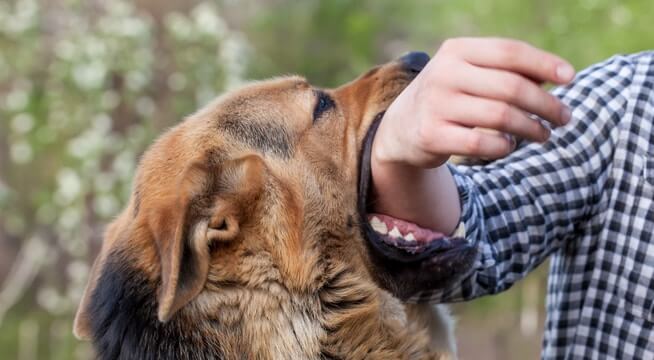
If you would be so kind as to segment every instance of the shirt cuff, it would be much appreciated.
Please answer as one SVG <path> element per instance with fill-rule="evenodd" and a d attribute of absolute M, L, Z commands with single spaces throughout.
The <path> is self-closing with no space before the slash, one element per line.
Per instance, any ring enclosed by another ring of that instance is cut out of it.
<path fill-rule="evenodd" d="M 473 243 L 477 242 L 479 236 L 475 236 L 479 231 L 481 224 L 478 207 L 476 203 L 478 199 L 477 189 L 472 179 L 462 173 L 453 164 L 447 164 L 452 175 L 459 194 L 461 211 L 459 223 L 452 236 L 458 237 L 462 237 Z"/>
<path fill-rule="evenodd" d="M 493 255 L 493 250 L 485 237 L 487 233 L 485 226 L 482 202 L 478 187 L 472 178 L 460 170 L 454 164 L 447 164 L 452 175 L 459 194 L 461 210 L 461 218 L 453 236 L 462 237 L 472 244 L 476 246 L 478 250 L 478 255 L 474 267 L 478 269 L 491 267 L 496 263 L 495 259 Z"/>

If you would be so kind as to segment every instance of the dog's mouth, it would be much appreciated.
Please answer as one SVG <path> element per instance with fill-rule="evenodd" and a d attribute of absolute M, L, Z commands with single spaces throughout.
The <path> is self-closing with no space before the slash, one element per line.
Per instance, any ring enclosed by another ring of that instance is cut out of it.
<path fill-rule="evenodd" d="M 445 287 L 470 271 L 476 255 L 476 249 L 461 237 L 450 236 L 421 227 L 413 223 L 386 215 L 370 212 L 371 194 L 371 173 L 370 158 L 373 139 L 384 114 L 383 112 L 377 115 L 370 127 L 363 144 L 359 165 L 358 208 L 363 235 L 366 240 L 373 264 L 377 269 L 375 275 L 383 286 L 401 298 L 408 298 L 421 291 Z"/>
<path fill-rule="evenodd" d="M 413 223 L 386 215 L 372 213 L 367 215 L 368 223 L 374 233 L 375 240 L 380 240 L 385 244 L 390 245 L 392 250 L 389 255 L 394 256 L 400 260 L 404 260 L 408 256 L 410 261 L 423 254 L 429 254 L 433 251 L 441 250 L 445 250 L 454 246 L 453 242 L 461 238 L 455 238 L 451 239 L 441 233 L 423 228 Z"/>

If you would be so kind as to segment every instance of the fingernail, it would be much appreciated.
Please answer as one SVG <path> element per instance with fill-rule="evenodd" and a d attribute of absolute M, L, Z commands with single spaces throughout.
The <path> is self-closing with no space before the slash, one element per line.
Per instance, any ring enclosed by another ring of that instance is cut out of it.
<path fill-rule="evenodd" d="M 571 65 L 563 63 L 565 64 L 559 64 L 556 70 L 557 77 L 562 81 L 568 81 L 572 79 L 575 73 L 574 69 Z"/>
<path fill-rule="evenodd" d="M 565 105 L 562 107 L 561 114 L 562 125 L 565 125 L 569 123 L 571 119 L 571 110 Z"/>
<path fill-rule="evenodd" d="M 515 137 L 510 134 L 506 133 L 503 133 L 503 134 L 508 141 L 509 141 L 511 150 L 512 152 L 516 147 L 517 143 Z"/>
<path fill-rule="evenodd" d="M 549 138 L 551 134 L 551 130 L 548 128 L 544 128 L 543 136 L 542 138 L 542 142 L 546 142 Z"/>

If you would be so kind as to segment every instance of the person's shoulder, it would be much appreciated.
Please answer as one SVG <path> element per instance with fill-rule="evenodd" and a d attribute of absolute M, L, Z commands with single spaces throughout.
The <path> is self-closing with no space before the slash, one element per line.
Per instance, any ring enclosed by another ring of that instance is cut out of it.
<path fill-rule="evenodd" d="M 619 53 L 612 56 L 607 59 L 592 66 L 593 67 L 603 64 L 609 64 L 613 63 L 618 64 L 625 64 L 629 63 L 631 64 L 646 63 L 650 63 L 654 62 L 654 50 L 645 50 L 640 52 L 628 53 Z"/>
<path fill-rule="evenodd" d="M 570 86 L 587 86 L 589 90 L 592 88 L 600 92 L 604 90 L 612 89 L 612 93 L 632 90 L 633 92 L 634 87 L 638 88 L 645 83 L 649 83 L 654 81 L 654 49 L 640 52 L 628 54 L 616 54 L 605 60 L 594 64 L 579 72 L 575 80 Z"/>
<path fill-rule="evenodd" d="M 647 50 L 639 52 L 630 54 L 625 54 L 619 55 L 625 58 L 634 63 L 645 63 L 650 64 L 654 63 L 654 50 Z"/>
<path fill-rule="evenodd" d="M 653 85 L 652 84 L 654 81 L 654 50 L 650 50 L 628 55 L 629 62 L 630 60 L 634 67 L 634 81 L 640 85 L 643 85 L 651 90 Z"/>
<path fill-rule="evenodd" d="M 591 76 L 589 77 L 600 76 L 596 74 L 605 74 L 612 77 L 623 77 L 630 78 L 633 72 L 636 62 L 637 62 L 636 57 L 639 54 L 616 54 L 602 61 L 592 64 L 585 69 L 579 72 L 579 77 L 582 77 Z"/>
<path fill-rule="evenodd" d="M 646 50 L 644 51 L 627 54 L 618 54 L 613 56 L 602 63 L 595 65 L 600 65 L 596 67 L 609 66 L 619 67 L 632 76 L 638 73 L 646 75 L 650 77 L 654 77 L 654 50 Z"/>
<path fill-rule="evenodd" d="M 620 64 L 619 66 L 625 76 L 629 78 L 630 82 L 629 86 L 632 92 L 635 91 L 639 93 L 646 90 L 651 91 L 654 83 L 654 50 L 647 50 L 635 53 L 616 55 L 610 59 L 616 64 Z"/>

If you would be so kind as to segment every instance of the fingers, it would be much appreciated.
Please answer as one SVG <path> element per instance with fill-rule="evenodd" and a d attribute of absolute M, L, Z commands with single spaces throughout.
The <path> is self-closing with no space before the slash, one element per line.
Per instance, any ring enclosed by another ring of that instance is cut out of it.
<path fill-rule="evenodd" d="M 438 52 L 451 53 L 474 65 L 483 67 L 500 69 L 519 73 L 538 82 L 544 81 L 559 84 L 569 83 L 574 76 L 574 69 L 568 62 L 557 56 L 548 52 L 541 50 L 521 41 L 497 38 L 459 38 L 445 41 Z"/>
<path fill-rule="evenodd" d="M 435 154 L 446 154 L 475 157 L 494 159 L 503 157 L 509 154 L 513 149 L 513 141 L 502 133 L 485 131 L 481 129 L 471 129 L 453 125 L 451 126 L 439 126 L 437 130 L 441 134 L 438 136 L 430 136 L 424 139 L 420 146 L 428 153 Z"/>
<path fill-rule="evenodd" d="M 551 122 L 556 126 L 565 125 L 569 120 L 570 114 L 566 106 L 561 103 L 559 99 L 549 93 L 531 81 L 519 75 L 507 71 L 483 68 L 467 64 L 463 64 L 454 75 L 457 79 L 452 85 L 467 94 L 501 101 L 514 106 L 529 113 L 535 114 Z"/>
<path fill-rule="evenodd" d="M 442 165 L 450 155 L 458 155 L 493 159 L 505 156 L 511 151 L 514 143 L 508 134 L 533 141 L 544 142 L 549 136 L 549 130 L 538 121 L 530 118 L 530 114 L 535 114 L 557 126 L 567 124 L 571 113 L 559 100 L 539 86 L 542 82 L 565 83 L 573 79 L 574 70 L 567 62 L 557 56 L 535 48 L 523 42 L 503 39 L 466 39 L 447 40 L 420 74 L 409 85 L 388 108 L 384 122 L 393 130 L 379 131 L 377 137 L 384 136 L 384 155 L 388 161 L 404 163 L 419 167 L 433 167 Z M 488 132 L 483 129 L 497 130 Z"/>
<path fill-rule="evenodd" d="M 538 121 L 531 118 L 524 112 L 504 102 L 462 94 L 451 99 L 449 106 L 449 114 L 450 118 L 444 120 L 454 123 L 462 125 L 466 127 L 477 127 L 495 130 L 533 141 L 540 142 L 547 141 L 551 132 Z"/>

